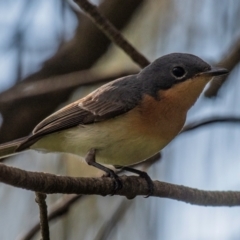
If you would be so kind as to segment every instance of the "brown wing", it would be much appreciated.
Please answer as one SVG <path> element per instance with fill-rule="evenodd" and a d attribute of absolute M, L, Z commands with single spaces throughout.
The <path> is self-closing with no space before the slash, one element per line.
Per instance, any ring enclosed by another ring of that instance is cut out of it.
<path fill-rule="evenodd" d="M 99 88 L 85 97 L 61 109 L 48 117 L 38 124 L 33 131 L 33 134 L 29 137 L 27 141 L 20 145 L 18 149 L 19 151 L 27 148 L 37 141 L 44 135 L 62 130 L 76 126 L 80 124 L 90 124 L 96 122 L 103 121 L 117 116 L 121 114 L 125 113 L 135 107 L 140 101 L 142 96 L 141 91 L 139 84 L 136 84 L 136 75 L 131 76 L 125 77 L 114 81 Z"/>

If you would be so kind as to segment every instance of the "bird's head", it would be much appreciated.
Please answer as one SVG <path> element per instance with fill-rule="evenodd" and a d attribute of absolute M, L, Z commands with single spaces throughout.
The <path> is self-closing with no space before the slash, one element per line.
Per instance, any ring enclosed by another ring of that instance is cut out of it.
<path fill-rule="evenodd" d="M 148 94 L 154 96 L 152 97 L 160 98 L 164 96 L 169 96 L 177 101 L 188 102 L 190 106 L 193 104 L 201 93 L 205 86 L 213 77 L 223 75 L 229 73 L 226 69 L 217 67 L 213 67 L 195 55 L 182 53 L 172 53 L 159 58 L 153 62 L 139 73 L 139 77 L 143 80 L 144 84 L 143 84 Z"/>

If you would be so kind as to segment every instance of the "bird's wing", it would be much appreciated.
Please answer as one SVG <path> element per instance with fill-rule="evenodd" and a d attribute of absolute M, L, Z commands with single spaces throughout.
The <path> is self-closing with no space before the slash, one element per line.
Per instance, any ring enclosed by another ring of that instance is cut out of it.
<path fill-rule="evenodd" d="M 40 138 L 45 135 L 62 130 L 74 127 L 80 124 L 89 124 L 110 119 L 127 112 L 135 107 L 139 102 L 141 98 L 141 92 L 136 88 L 131 87 L 134 83 L 135 75 L 119 79 L 114 81 L 99 88 L 85 97 L 71 104 L 70 104 L 51 115 L 38 124 L 33 131 L 33 133 L 26 142 L 21 145 L 18 150 L 22 150 L 30 146 Z"/>

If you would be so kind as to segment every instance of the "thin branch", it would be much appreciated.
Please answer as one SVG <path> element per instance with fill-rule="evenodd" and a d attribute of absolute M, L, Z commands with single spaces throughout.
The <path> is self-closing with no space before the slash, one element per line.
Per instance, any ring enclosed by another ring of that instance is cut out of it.
<path fill-rule="evenodd" d="M 50 240 L 49 231 L 48 219 L 47 214 L 47 205 L 45 199 L 46 201 L 46 194 L 37 192 L 35 193 L 36 197 L 35 201 L 37 202 L 39 206 L 40 218 L 40 225 L 42 240 Z"/>
<path fill-rule="evenodd" d="M 226 56 L 216 65 L 218 66 L 227 68 L 230 73 L 240 61 L 240 36 L 231 46 L 226 52 L 227 52 Z M 210 84 L 208 88 L 206 89 L 205 94 L 206 97 L 213 97 L 217 95 L 219 90 L 226 80 L 227 79 L 227 75 L 223 77 L 214 79 Z"/>
<path fill-rule="evenodd" d="M 72 195 L 66 196 L 65 194 L 65 196 L 61 198 L 61 199 L 51 206 L 49 208 L 48 221 L 55 220 L 60 217 L 67 213 L 72 205 L 78 201 L 80 199 L 82 199 L 82 195 Z M 34 223 L 32 227 L 24 233 L 20 234 L 17 238 L 19 240 L 31 240 L 40 229 L 40 225 L 38 220 L 36 223 Z"/>
<path fill-rule="evenodd" d="M 132 60 L 136 63 L 142 68 L 143 68 L 150 64 L 150 62 L 140 53 L 129 43 L 113 25 L 111 22 L 110 22 L 99 12 L 97 7 L 86 0 L 75 0 L 75 1 L 86 13 L 89 17 L 96 25 L 101 31 L 105 33 L 106 36 L 123 50 L 124 50 L 126 54 L 130 56 Z"/>
<path fill-rule="evenodd" d="M 181 133 L 187 132 L 202 127 L 212 124 L 223 123 L 240 123 L 240 117 L 231 117 L 228 116 L 224 117 L 215 117 L 207 118 L 202 120 L 187 124 L 182 130 Z"/>
<path fill-rule="evenodd" d="M 0 181 L 16 187 L 48 194 L 57 193 L 64 193 L 69 194 L 73 193 L 77 194 L 92 195 L 92 194 L 105 196 L 111 194 L 114 186 L 114 181 L 109 178 L 77 178 L 62 176 L 57 176 L 52 174 L 27 171 L 12 167 L 7 166 L 3 164 L 0 164 Z M 197 205 L 206 206 L 240 206 L 240 191 L 205 191 L 178 185 L 158 181 L 154 181 L 154 192 L 152 196 L 173 199 Z M 116 193 L 116 195 L 125 196 L 130 199 L 134 198 L 136 196 L 141 195 L 146 196 L 149 190 L 146 181 L 142 178 L 134 176 L 121 176 L 121 180 L 123 184 L 123 188 Z"/>
<path fill-rule="evenodd" d="M 49 77 L 81 70 L 90 68 L 107 50 L 111 42 L 104 34 L 104 33 L 97 28 L 87 16 L 81 12 L 82 13 L 78 13 L 79 23 L 76 30 L 75 35 L 73 38 L 61 46 L 58 50 L 53 56 L 43 63 L 42 69 L 35 73 L 29 76 L 24 80 L 32 80 L 43 79 Z M 123 29 L 131 20 L 133 15 L 136 11 L 141 5 L 145 0 L 102 0 L 99 6 L 100 11 L 105 15 L 117 29 Z"/>
<path fill-rule="evenodd" d="M 71 92 L 81 86 L 89 85 L 93 84 L 109 82 L 110 81 L 124 76 L 137 73 L 136 71 L 125 71 L 117 72 L 114 74 L 100 74 L 93 70 L 84 70 L 81 71 L 65 74 L 48 78 L 33 82 L 26 82 L 24 81 L 16 85 L 7 91 L 0 93 L 0 110 L 5 108 L 5 104 L 10 104 L 14 101 L 21 100 L 21 101 L 25 100 L 28 101 L 36 97 L 45 96 L 48 94 L 52 94 L 58 92 Z"/>

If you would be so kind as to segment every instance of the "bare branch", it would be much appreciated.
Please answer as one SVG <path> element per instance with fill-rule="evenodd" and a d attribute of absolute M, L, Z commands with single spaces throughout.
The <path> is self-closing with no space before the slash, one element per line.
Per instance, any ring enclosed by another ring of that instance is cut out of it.
<path fill-rule="evenodd" d="M 77 27 L 75 36 L 69 41 L 63 44 L 59 49 L 56 54 L 49 59 L 43 63 L 43 66 L 41 70 L 29 76 L 24 80 L 35 80 L 44 79 L 48 77 L 72 72 L 87 69 L 91 67 L 107 50 L 111 42 L 104 34 L 104 33 L 97 28 L 88 17 L 81 13 L 79 13 L 80 24 Z M 117 29 L 123 29 L 130 21 L 133 15 L 139 7 L 145 0 L 103 0 L 99 6 L 100 11 L 106 16 Z"/>
<path fill-rule="evenodd" d="M 72 205 L 82 198 L 82 196 L 80 195 L 72 195 L 66 196 L 65 194 L 65 196 L 61 198 L 61 199 L 51 206 L 49 208 L 48 221 L 54 220 L 62 216 L 67 213 Z M 26 231 L 25 233 L 21 234 L 16 238 L 19 240 L 28 240 L 32 239 L 35 234 L 40 230 L 40 225 L 38 220 L 36 223 L 34 223 L 30 230 Z"/>
<path fill-rule="evenodd" d="M 5 108 L 4 104 L 10 104 L 14 101 L 19 100 L 23 101 L 25 98 L 27 102 L 28 101 L 36 97 L 44 96 L 58 92 L 65 92 L 63 93 L 71 92 L 78 87 L 88 85 L 107 82 L 124 76 L 137 73 L 135 71 L 131 71 L 117 72 L 114 74 L 100 74 L 93 70 L 85 70 L 62 75 L 48 78 L 33 82 L 26 82 L 24 81 L 16 85 L 7 91 L 0 94 L 0 110 Z"/>
<path fill-rule="evenodd" d="M 227 52 L 226 56 L 223 58 L 222 59 L 217 65 L 218 66 L 227 68 L 230 71 L 228 72 L 232 71 L 239 62 L 240 60 L 240 36 L 231 46 L 226 52 Z M 226 80 L 228 76 L 224 76 L 226 77 L 217 78 L 213 80 L 210 84 L 210 85 L 205 92 L 205 96 L 208 97 L 213 97 L 217 95 L 219 90 Z"/>
<path fill-rule="evenodd" d="M 70 193 L 89 195 L 95 194 L 105 196 L 112 193 L 112 190 L 114 186 L 114 181 L 110 178 L 77 178 L 62 176 L 57 176 L 52 174 L 26 171 L 20 169 L 7 166 L 3 164 L 0 164 L 0 181 L 13 186 L 25 189 L 49 194 L 56 193 L 61 193 L 72 194 Z M 205 191 L 178 185 L 158 181 L 154 181 L 154 192 L 152 196 L 173 199 L 197 205 L 206 206 L 240 206 L 240 192 L 236 191 Z M 123 183 L 123 188 L 116 193 L 116 195 L 125 196 L 130 199 L 134 198 L 135 196 L 142 195 L 146 196 L 149 190 L 146 182 L 143 178 L 132 176 L 123 176 L 120 178 Z"/>
<path fill-rule="evenodd" d="M 36 192 L 36 197 L 35 201 L 37 202 L 39 206 L 40 218 L 40 226 L 41 230 L 42 240 L 50 240 L 49 231 L 48 219 L 47 214 L 47 205 L 45 200 L 47 196 L 46 194 L 42 193 Z"/>
<path fill-rule="evenodd" d="M 130 56 L 132 60 L 136 63 L 142 68 L 143 68 L 150 64 L 150 62 L 140 53 L 129 43 L 113 25 L 111 22 L 110 22 L 99 12 L 97 7 L 86 0 L 75 0 L 76 3 L 86 12 L 89 17 L 96 25 L 100 30 L 102 30 L 109 39 L 117 45 L 123 50 L 124 50 L 126 54 Z"/>
<path fill-rule="evenodd" d="M 222 117 L 218 116 L 220 117 L 215 117 L 207 118 L 202 120 L 187 124 L 182 130 L 181 133 L 187 132 L 198 128 L 206 126 L 211 124 L 222 123 L 240 123 L 240 117 L 229 117 L 231 116 Z"/>

